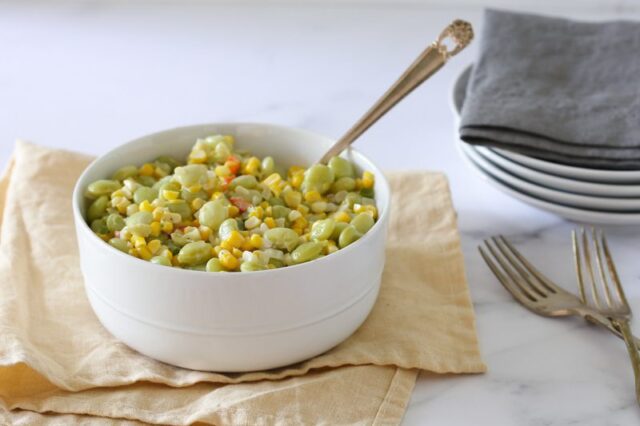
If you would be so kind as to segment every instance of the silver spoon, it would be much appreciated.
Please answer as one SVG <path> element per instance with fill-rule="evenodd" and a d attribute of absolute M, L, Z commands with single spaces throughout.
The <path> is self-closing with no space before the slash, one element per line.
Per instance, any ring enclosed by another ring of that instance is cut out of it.
<path fill-rule="evenodd" d="M 438 71 L 446 62 L 449 58 L 455 55 L 467 46 L 473 40 L 473 30 L 471 24 L 462 20 L 455 20 L 443 30 L 437 40 L 430 44 L 378 101 L 365 113 L 363 117 L 325 153 L 320 162 L 325 163 L 332 157 L 338 155 L 351 144 L 372 125 L 401 100 L 427 79 Z M 444 42 L 451 41 L 453 46 L 450 50 Z"/>

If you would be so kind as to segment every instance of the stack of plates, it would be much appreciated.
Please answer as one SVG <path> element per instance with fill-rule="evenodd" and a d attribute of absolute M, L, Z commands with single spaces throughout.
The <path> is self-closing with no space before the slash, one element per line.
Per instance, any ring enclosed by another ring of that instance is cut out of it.
<path fill-rule="evenodd" d="M 552 212 L 569 219 L 584 222 L 606 224 L 640 224 L 640 171 L 601 170 L 576 167 L 542 160 L 498 149 L 473 146 L 458 140 L 458 149 L 469 165 L 496 187 L 510 195 L 536 207 Z M 467 68 L 456 81 L 453 92 L 453 106 L 458 118 L 462 106 L 471 69 Z"/>

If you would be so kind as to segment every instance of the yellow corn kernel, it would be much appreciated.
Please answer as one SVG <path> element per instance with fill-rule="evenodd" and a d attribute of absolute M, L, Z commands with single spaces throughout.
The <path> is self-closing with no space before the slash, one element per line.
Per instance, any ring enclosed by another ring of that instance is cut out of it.
<path fill-rule="evenodd" d="M 246 238 L 243 243 L 242 247 L 240 249 L 243 251 L 251 251 L 255 249 L 250 240 L 251 239 Z"/>
<path fill-rule="evenodd" d="M 173 258 L 173 254 L 172 253 L 169 249 L 165 248 L 158 253 L 159 256 L 162 256 L 170 260 Z"/>
<path fill-rule="evenodd" d="M 125 193 L 120 189 L 118 189 L 110 194 L 110 198 L 113 199 L 119 197 L 126 197 Z"/>
<path fill-rule="evenodd" d="M 195 184 L 186 188 L 189 192 L 194 193 L 198 192 L 202 189 L 202 185 L 199 184 Z"/>
<path fill-rule="evenodd" d="M 216 166 L 215 171 L 216 176 L 222 177 L 226 177 L 230 175 L 231 173 L 229 169 L 230 168 L 225 165 L 218 165 L 220 166 Z"/>
<path fill-rule="evenodd" d="M 304 229 L 294 225 L 291 229 L 297 233 L 298 235 L 302 235 L 304 231 Z"/>
<path fill-rule="evenodd" d="M 376 207 L 372 205 L 368 205 L 354 204 L 354 212 L 357 213 L 366 213 L 370 215 L 375 219 L 377 218 L 378 214 L 377 209 Z"/>
<path fill-rule="evenodd" d="M 256 175 L 258 173 L 260 166 L 260 160 L 256 157 L 252 157 L 247 160 L 243 171 L 246 174 Z"/>
<path fill-rule="evenodd" d="M 174 200 L 178 199 L 179 193 L 178 191 L 168 190 L 166 189 L 162 191 L 162 197 L 168 200 Z"/>
<path fill-rule="evenodd" d="M 153 175 L 155 168 L 152 164 L 148 163 L 143 164 L 139 169 L 139 174 L 143 176 L 149 176 Z"/>
<path fill-rule="evenodd" d="M 320 193 L 318 191 L 312 190 L 313 191 L 308 191 L 304 194 L 304 198 L 306 202 L 311 203 L 318 201 L 321 201 L 322 198 Z"/>
<path fill-rule="evenodd" d="M 270 217 L 273 216 L 273 211 L 272 206 L 269 205 L 269 206 L 265 208 L 264 214 L 266 217 Z"/>
<path fill-rule="evenodd" d="M 160 235 L 161 230 L 161 226 L 160 222 L 156 221 L 152 221 L 150 225 L 151 231 L 151 235 L 154 237 L 156 237 Z"/>
<path fill-rule="evenodd" d="M 194 211 L 198 210 L 203 206 L 205 202 L 204 200 L 200 198 L 196 198 L 191 202 L 191 206 Z"/>
<path fill-rule="evenodd" d="M 139 205 L 139 211 L 152 212 L 154 209 L 150 202 L 146 200 L 143 200 Z"/>
<path fill-rule="evenodd" d="M 305 170 L 303 167 L 297 166 L 293 165 L 295 166 L 291 166 L 288 171 L 288 176 L 293 176 L 301 174 L 303 174 Z"/>
<path fill-rule="evenodd" d="M 161 227 L 162 231 L 166 233 L 170 233 L 173 232 L 174 226 L 173 222 L 171 221 L 165 221 L 161 222 Z"/>
<path fill-rule="evenodd" d="M 153 254 L 157 253 L 161 247 L 162 245 L 161 241 L 157 239 L 154 239 L 147 243 L 147 247 L 151 252 Z"/>
<path fill-rule="evenodd" d="M 292 187 L 296 189 L 299 189 L 301 186 L 304 178 L 303 174 L 297 174 L 293 176 L 292 176 L 289 181 Z"/>
<path fill-rule="evenodd" d="M 324 250 L 325 252 L 325 254 L 330 254 L 335 252 L 338 251 L 338 248 L 333 240 L 328 240 L 328 243 Z"/>
<path fill-rule="evenodd" d="M 144 237 L 137 235 L 133 235 L 130 240 L 136 249 L 137 248 L 146 246 L 146 241 Z"/>
<path fill-rule="evenodd" d="M 216 191 L 211 195 L 211 199 L 212 201 L 217 199 L 224 195 L 222 194 L 224 193 L 217 191 Z"/>
<path fill-rule="evenodd" d="M 258 234 L 253 234 L 250 238 L 250 242 L 253 247 L 257 249 L 259 249 L 263 246 L 264 242 L 263 237 Z"/>
<path fill-rule="evenodd" d="M 230 251 L 226 250 L 221 250 L 218 255 L 221 264 L 224 268 L 228 270 L 232 270 L 236 269 L 239 265 L 239 261 Z"/>
<path fill-rule="evenodd" d="M 232 251 L 233 256 L 237 258 L 241 258 L 242 256 L 242 250 L 241 250 L 238 248 L 234 248 Z"/>
<path fill-rule="evenodd" d="M 358 178 L 357 178 L 355 182 L 355 189 L 358 190 L 362 189 L 363 185 L 362 184 L 362 179 Z"/>
<path fill-rule="evenodd" d="M 371 172 L 367 171 L 366 170 L 363 174 L 362 179 L 362 187 L 366 189 L 372 188 L 374 184 L 374 176 Z"/>
<path fill-rule="evenodd" d="M 142 259 L 147 260 L 151 259 L 151 257 L 153 257 L 151 252 L 148 247 L 144 246 L 136 249 L 138 253 Z"/>
<path fill-rule="evenodd" d="M 199 227 L 200 235 L 203 241 L 204 240 L 208 240 L 211 234 L 212 229 L 206 226 L 203 225 Z"/>
<path fill-rule="evenodd" d="M 244 238 L 240 232 L 236 230 L 230 232 L 228 237 L 223 241 L 223 243 L 227 243 L 231 245 L 231 248 L 234 248 L 241 247 L 244 241 Z"/>
<path fill-rule="evenodd" d="M 300 192 L 292 190 L 293 191 L 287 191 L 283 192 L 283 200 L 288 207 L 293 208 L 297 208 L 300 204 L 302 200 L 302 195 Z"/>
<path fill-rule="evenodd" d="M 276 227 L 276 223 L 274 218 L 272 217 L 266 217 L 263 222 L 270 228 L 272 228 Z"/>
<path fill-rule="evenodd" d="M 249 209 L 249 217 L 257 217 L 258 219 L 262 219 L 264 215 L 264 210 L 261 206 L 257 206 Z"/>
<path fill-rule="evenodd" d="M 164 214 L 164 213 L 163 209 L 157 207 L 152 211 L 153 219 L 158 221 L 162 219 Z"/>
<path fill-rule="evenodd" d="M 271 187 L 278 184 L 282 181 L 282 177 L 277 173 L 273 173 L 263 180 L 263 183 L 268 186 Z"/>
<path fill-rule="evenodd" d="M 228 213 L 229 217 L 234 218 L 238 216 L 240 211 L 238 207 L 233 205 L 229 205 L 231 206 L 228 206 Z"/>
<path fill-rule="evenodd" d="M 343 222 L 347 223 L 350 222 L 351 218 L 350 218 L 349 214 L 343 211 L 341 211 L 336 213 L 335 212 L 334 219 L 338 222 Z"/>
<path fill-rule="evenodd" d="M 294 221 L 293 226 L 295 226 L 303 228 L 307 226 L 308 222 L 304 217 L 300 217 Z"/>
<path fill-rule="evenodd" d="M 207 155 L 205 151 L 201 149 L 193 149 L 189 155 L 188 159 L 190 163 L 194 163 L 199 164 L 207 162 Z"/>
<path fill-rule="evenodd" d="M 213 247 L 213 253 L 215 256 L 219 256 L 220 252 L 224 249 L 219 245 Z"/>
<path fill-rule="evenodd" d="M 180 264 L 178 260 L 178 257 L 177 256 L 173 256 L 175 257 L 171 258 L 171 262 L 173 266 L 180 266 Z"/>
<path fill-rule="evenodd" d="M 167 176 L 168 174 L 165 170 L 159 167 L 156 167 L 154 171 L 154 172 L 153 176 L 157 178 L 158 179 L 160 179 Z"/>
<path fill-rule="evenodd" d="M 133 256 L 138 257 L 139 257 L 137 250 L 133 248 L 129 249 L 128 253 Z"/>
<path fill-rule="evenodd" d="M 309 212 L 309 208 L 305 205 L 301 204 L 295 209 L 300 212 L 303 216 L 308 214 Z"/>

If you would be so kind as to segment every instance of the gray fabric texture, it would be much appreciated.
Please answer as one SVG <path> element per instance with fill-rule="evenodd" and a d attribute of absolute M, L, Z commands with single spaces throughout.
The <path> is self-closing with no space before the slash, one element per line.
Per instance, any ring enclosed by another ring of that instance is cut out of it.
<path fill-rule="evenodd" d="M 484 26 L 481 36 L 479 54 L 471 75 L 462 112 L 460 134 L 464 142 L 501 148 L 544 159 L 584 167 L 620 169 L 640 169 L 640 22 L 621 21 L 593 23 L 492 10 L 486 10 L 484 18 Z"/>

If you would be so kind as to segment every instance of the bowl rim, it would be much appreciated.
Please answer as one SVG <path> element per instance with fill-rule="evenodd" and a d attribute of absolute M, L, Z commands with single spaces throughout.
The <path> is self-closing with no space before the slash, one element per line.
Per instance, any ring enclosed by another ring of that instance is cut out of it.
<path fill-rule="evenodd" d="M 105 249 L 109 252 L 121 257 L 125 262 L 134 262 L 131 266 L 155 267 L 163 267 L 177 274 L 198 274 L 201 278 L 206 271 L 202 271 L 171 267 L 155 264 L 120 251 L 97 236 L 90 228 L 80 210 L 78 200 L 84 200 L 84 188 L 80 188 L 80 183 L 90 171 L 94 167 L 106 156 L 129 145 L 134 145 L 142 140 L 169 132 L 178 131 L 209 126 L 250 126 L 276 129 L 282 131 L 295 132 L 306 138 L 336 140 L 327 136 L 304 129 L 276 124 L 259 122 L 211 122 L 174 127 L 142 135 L 119 145 L 98 156 L 87 166 L 76 180 L 72 194 L 72 207 L 74 219 L 78 232 L 89 233 L 91 242 L 101 249 Z M 327 259 L 334 255 L 344 254 L 352 251 L 372 238 L 374 231 L 380 232 L 380 228 L 384 226 L 390 214 L 391 196 L 391 190 L 388 180 L 380 168 L 366 156 L 352 147 L 348 147 L 349 152 L 359 157 L 372 167 L 377 183 L 381 184 L 389 195 L 386 200 L 382 210 L 374 224 L 361 238 L 346 247 L 335 252 L 310 261 L 280 268 L 255 271 L 243 271 L 239 273 L 224 271 L 223 277 L 228 278 L 235 277 L 239 278 L 258 274 L 265 275 L 285 274 L 306 267 L 311 264 L 317 265 L 321 262 L 332 261 Z M 213 274 L 212 277 L 220 278 L 220 275 Z"/>

